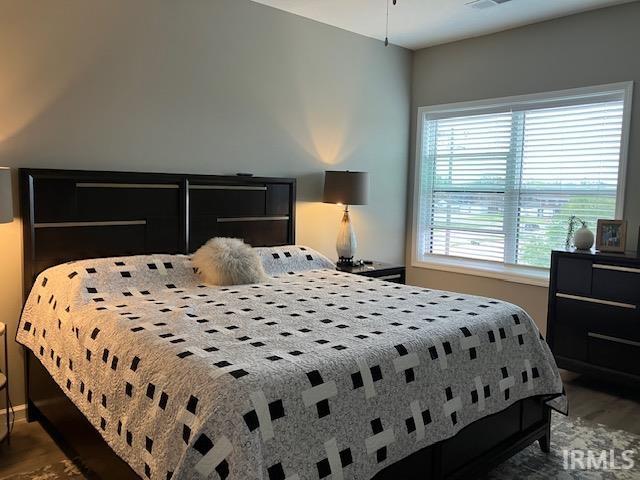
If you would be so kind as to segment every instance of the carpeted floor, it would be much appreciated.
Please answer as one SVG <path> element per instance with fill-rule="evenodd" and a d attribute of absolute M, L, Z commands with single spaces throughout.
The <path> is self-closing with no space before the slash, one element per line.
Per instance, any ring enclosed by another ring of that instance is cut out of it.
<path fill-rule="evenodd" d="M 632 480 L 640 478 L 640 436 L 578 419 L 572 419 L 554 413 L 552 427 L 552 442 L 550 454 L 544 454 L 536 442 L 494 470 L 486 478 L 490 480 L 535 480 L 548 479 L 569 480 L 578 479 L 582 480 L 611 479 Z M 87 477 L 69 460 L 64 460 L 33 471 L 21 473 L 10 477 L 4 477 L 0 480 L 81 480 Z M 579 450 L 584 452 L 585 458 L 583 467 L 587 467 L 586 455 L 589 450 L 598 457 L 605 451 L 607 469 L 600 470 L 581 468 L 577 462 L 576 469 L 565 469 L 565 459 L 564 450 Z M 628 455 L 638 463 L 633 469 L 621 469 L 629 464 L 623 460 L 622 453 L 625 449 L 634 453 Z M 610 464 L 613 457 L 614 465 Z"/>

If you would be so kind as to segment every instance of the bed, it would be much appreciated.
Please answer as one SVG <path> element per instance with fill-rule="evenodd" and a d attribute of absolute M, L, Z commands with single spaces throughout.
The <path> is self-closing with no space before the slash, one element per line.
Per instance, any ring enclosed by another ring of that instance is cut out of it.
<path fill-rule="evenodd" d="M 41 421 L 77 461 L 102 478 L 267 478 L 271 480 L 303 478 L 461 478 L 477 475 L 538 439 L 543 449 L 549 449 L 550 398 L 561 399 L 562 385 L 550 352 L 528 315 L 517 307 L 496 300 L 403 286 L 334 271 L 318 253 L 294 244 L 295 182 L 290 179 L 35 170 L 22 170 L 21 175 L 25 236 L 25 289 L 30 292 L 17 337 L 27 348 L 29 417 Z M 212 236 L 239 236 L 258 247 L 273 276 L 267 283 L 232 287 L 211 287 L 200 284 L 187 255 Z M 89 257 L 45 270 L 49 266 Z"/>

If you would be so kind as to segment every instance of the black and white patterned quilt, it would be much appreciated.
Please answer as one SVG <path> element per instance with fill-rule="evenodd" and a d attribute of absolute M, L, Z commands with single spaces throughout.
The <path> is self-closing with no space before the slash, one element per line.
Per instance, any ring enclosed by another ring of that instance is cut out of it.
<path fill-rule="evenodd" d="M 80 261 L 54 267 L 39 275 L 24 310 L 16 339 L 34 352 L 56 381 L 112 447 L 143 479 L 210 478 L 283 480 L 369 478 L 384 467 L 428 445 L 455 435 L 461 428 L 528 396 L 562 393 L 562 385 L 553 357 L 529 316 L 518 307 L 497 300 L 400 285 L 325 269 L 280 275 L 267 283 L 232 287 L 201 286 L 187 256 L 154 255 Z"/>

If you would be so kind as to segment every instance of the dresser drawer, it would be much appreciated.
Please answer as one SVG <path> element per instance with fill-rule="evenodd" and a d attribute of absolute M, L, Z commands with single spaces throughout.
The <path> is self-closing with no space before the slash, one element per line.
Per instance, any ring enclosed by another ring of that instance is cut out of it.
<path fill-rule="evenodd" d="M 588 374 L 640 388 L 640 254 L 612 254 L 600 252 L 575 252 L 553 251 L 549 296 L 548 324 L 549 344 L 559 366 L 576 372 Z"/>
<path fill-rule="evenodd" d="M 570 325 L 558 323 L 555 328 L 553 345 L 551 345 L 552 351 L 554 355 L 587 362 L 587 330 L 582 326 Z"/>
<path fill-rule="evenodd" d="M 580 295 L 591 295 L 591 289 L 592 261 L 578 258 L 561 257 L 557 259 L 557 283 L 556 287 L 558 291 Z"/>
<path fill-rule="evenodd" d="M 556 321 L 557 325 L 567 325 L 583 333 L 592 332 L 632 340 L 640 341 L 640 318 L 638 310 L 635 306 L 621 303 L 617 305 L 612 302 L 602 303 L 597 299 L 585 298 L 567 298 L 571 295 L 558 293 L 556 300 L 557 317 Z"/>
<path fill-rule="evenodd" d="M 592 273 L 592 295 L 595 297 L 630 303 L 640 303 L 640 269 L 631 267 L 612 265 L 594 263 Z"/>
<path fill-rule="evenodd" d="M 640 375 L 640 342 L 633 342 L 615 337 L 607 336 L 591 332 L 588 335 L 588 359 L 589 363 L 614 370 L 636 375 Z"/>

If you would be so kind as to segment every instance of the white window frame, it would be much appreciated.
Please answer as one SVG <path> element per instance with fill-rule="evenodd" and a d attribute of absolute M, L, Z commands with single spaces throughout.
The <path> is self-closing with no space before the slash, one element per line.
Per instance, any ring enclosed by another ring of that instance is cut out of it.
<path fill-rule="evenodd" d="M 632 105 L 633 81 L 629 81 L 588 87 L 475 101 L 454 103 L 432 106 L 418 107 L 416 130 L 416 147 L 414 167 L 413 206 L 413 219 L 411 237 L 411 266 L 416 267 L 499 279 L 519 283 L 547 287 L 549 283 L 549 269 L 545 268 L 521 265 L 515 265 L 489 261 L 435 254 L 425 254 L 422 259 L 418 254 L 420 228 L 419 223 L 422 205 L 421 195 L 423 120 L 426 113 L 433 118 L 439 115 L 448 116 L 457 112 L 462 114 L 485 113 L 504 111 L 504 107 L 515 108 L 533 103 L 547 107 L 568 105 L 573 99 L 578 104 L 590 95 L 599 96 L 608 93 L 623 93 L 624 104 L 617 191 L 616 198 L 616 219 L 624 218 L 624 202 Z"/>

